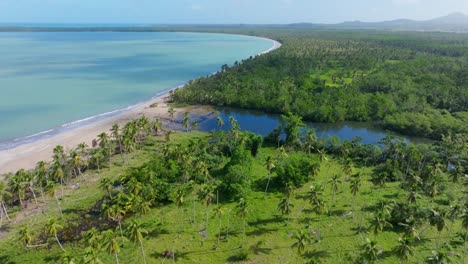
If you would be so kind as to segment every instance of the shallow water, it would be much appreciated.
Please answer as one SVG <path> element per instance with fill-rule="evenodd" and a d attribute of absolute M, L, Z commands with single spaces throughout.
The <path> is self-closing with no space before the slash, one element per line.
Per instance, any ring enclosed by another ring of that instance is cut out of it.
<path fill-rule="evenodd" d="M 224 64 L 229 64 L 263 52 L 272 47 L 272 42 L 268 40 L 242 36 L 218 34 L 180 33 L 73 32 L 47 32 L 45 33 L 0 33 L 0 149 L 14 146 L 12 140 L 28 136 L 60 127 L 66 124 L 100 114 L 128 107 L 149 99 L 160 92 L 182 84 L 189 80 L 215 72 Z M 41 135 L 32 138 L 38 139 Z"/>

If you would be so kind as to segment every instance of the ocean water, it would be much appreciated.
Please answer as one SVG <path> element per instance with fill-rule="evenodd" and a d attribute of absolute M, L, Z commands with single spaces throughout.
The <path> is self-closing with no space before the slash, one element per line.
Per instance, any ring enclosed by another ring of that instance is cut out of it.
<path fill-rule="evenodd" d="M 18 145 L 58 131 L 62 128 L 79 125 L 78 120 L 91 121 L 88 118 L 126 108 L 149 99 L 157 94 L 198 77 L 208 75 L 220 69 L 220 65 L 233 63 L 268 50 L 273 46 L 272 41 L 244 36 L 217 34 L 189 33 L 136 33 L 114 32 L 47 32 L 45 33 L 0 33 L 0 149 L 10 148 Z"/>

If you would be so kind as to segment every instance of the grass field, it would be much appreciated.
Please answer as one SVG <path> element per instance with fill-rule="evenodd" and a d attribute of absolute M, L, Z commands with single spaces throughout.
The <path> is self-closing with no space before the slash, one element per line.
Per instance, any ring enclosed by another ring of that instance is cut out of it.
<path fill-rule="evenodd" d="M 148 263 L 168 263 L 174 261 L 178 263 L 307 263 L 350 263 L 362 253 L 366 238 L 375 239 L 381 252 L 377 263 L 400 263 L 399 259 L 392 253 L 401 235 L 396 227 L 388 227 L 375 236 L 369 223 L 373 218 L 374 207 L 379 201 L 386 200 L 405 201 L 407 194 L 400 187 L 398 182 L 388 183 L 385 187 L 377 188 L 368 180 L 372 167 L 358 167 L 353 170 L 363 175 L 362 184 L 354 202 L 349 181 L 337 159 L 330 157 L 329 161 L 321 163 L 319 174 L 310 182 L 294 192 L 292 200 L 293 210 L 289 217 L 280 215 L 278 205 L 283 195 L 273 185 L 266 195 L 264 191 L 268 173 L 264 165 L 268 156 L 278 156 L 278 150 L 274 148 L 261 148 L 254 162 L 252 172 L 253 183 L 252 190 L 247 199 L 250 205 L 246 221 L 245 239 L 243 235 L 243 221 L 236 213 L 236 202 L 225 202 L 221 204 L 224 212 L 221 218 L 214 216 L 215 203 L 207 207 L 198 200 L 195 187 L 180 209 L 171 203 L 156 205 L 148 214 L 127 218 L 123 223 L 124 228 L 135 217 L 149 233 L 144 235 L 143 247 Z M 97 213 L 94 206 L 106 193 L 98 187 L 100 179 L 107 177 L 116 179 L 125 173 L 126 167 L 137 167 L 153 158 L 153 152 L 161 150 L 164 138 L 149 138 L 140 149 L 129 155 L 129 165 L 125 164 L 119 156 L 113 157 L 113 166 L 96 171 L 87 171 L 87 183 L 77 178 L 65 187 L 65 194 L 60 200 L 64 215 L 60 222 L 66 227 L 59 234 L 59 238 L 66 238 L 66 232 L 85 231 L 93 226 L 105 229 L 107 220 Z M 2 227 L 0 246 L 0 263 L 60 263 L 63 253 L 53 238 L 48 240 L 47 245 L 35 248 L 29 248 L 19 241 L 17 230 L 28 224 L 33 231 L 33 243 L 43 236 L 44 225 L 48 216 L 60 217 L 57 204 L 53 198 L 46 198 L 45 203 L 39 201 L 38 210 L 33 210 L 36 205 L 31 200 L 26 210 L 11 213 L 10 218 L 18 220 Z M 454 234 L 461 230 L 460 220 L 453 223 L 447 220 L 447 227 L 439 234 L 435 228 L 427 224 L 420 229 L 421 240 L 415 243 L 414 255 L 409 258 L 408 263 L 425 263 L 437 246 L 447 242 L 452 242 L 453 251 L 461 257 L 464 245 L 453 245 Z M 434 200 L 423 197 L 418 203 L 423 207 L 441 206 L 446 207 L 451 197 L 462 197 L 463 186 L 447 182 L 443 193 Z M 325 187 L 324 198 L 328 208 L 328 213 L 320 215 L 313 213 L 307 196 L 310 185 L 319 183 Z M 121 240 L 120 263 L 144 263 L 139 245 L 126 240 Z M 74 263 L 82 263 L 85 247 L 84 241 L 65 241 L 63 245 L 69 255 L 74 257 Z M 312 242 L 306 246 L 305 253 L 300 255 L 292 246 L 295 241 L 293 235 L 302 230 L 312 234 Z M 197 132 L 183 133 L 179 132 L 173 135 L 173 142 L 186 143 L 189 138 L 209 136 L 208 134 Z M 336 195 L 335 203 L 331 205 L 332 191 L 328 181 L 332 175 L 339 175 L 342 182 Z M 104 263 L 115 263 L 114 256 L 101 251 L 97 257 Z M 167 250 L 175 252 L 175 259 L 165 259 L 160 256 Z M 205 226 L 207 210 L 209 217 L 205 240 L 200 232 Z M 351 214 L 354 203 L 356 213 Z M 453 263 L 462 263 L 459 258 Z M 292 151 L 287 155 L 296 155 Z"/>

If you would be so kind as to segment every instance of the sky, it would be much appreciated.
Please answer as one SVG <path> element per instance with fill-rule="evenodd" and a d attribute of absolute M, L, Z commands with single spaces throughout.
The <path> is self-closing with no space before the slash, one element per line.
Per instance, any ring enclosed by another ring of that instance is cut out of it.
<path fill-rule="evenodd" d="M 279 24 L 300 22 L 331 23 L 356 20 L 367 21 L 378 21 L 405 18 L 420 20 L 429 19 L 455 12 L 460 12 L 468 14 L 468 0 L 0 0 L 0 23 L 137 23 L 160 24 Z"/>

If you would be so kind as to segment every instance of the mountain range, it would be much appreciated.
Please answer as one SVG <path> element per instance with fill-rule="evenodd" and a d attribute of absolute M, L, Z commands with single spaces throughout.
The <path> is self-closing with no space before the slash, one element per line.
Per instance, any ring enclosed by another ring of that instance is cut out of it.
<path fill-rule="evenodd" d="M 459 32 L 468 32 L 468 16 L 459 12 L 429 20 L 421 21 L 406 19 L 400 19 L 387 21 L 377 22 L 349 21 L 336 24 L 326 24 L 304 23 L 300 23 L 290 24 L 289 26 L 296 28 L 313 28 L 336 29 L 364 29 L 387 30 L 414 31 L 436 31 Z"/>

